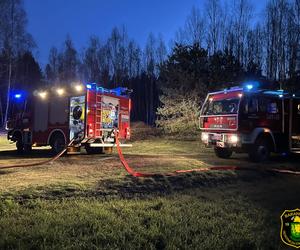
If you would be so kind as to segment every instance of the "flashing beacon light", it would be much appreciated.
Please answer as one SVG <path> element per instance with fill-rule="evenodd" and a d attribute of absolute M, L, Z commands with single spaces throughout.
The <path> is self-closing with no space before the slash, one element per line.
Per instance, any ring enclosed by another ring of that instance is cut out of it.
<path fill-rule="evenodd" d="M 243 85 L 245 90 L 250 91 L 258 88 L 259 86 L 259 82 L 255 81 L 248 81 L 250 82 L 245 82 Z"/>
<path fill-rule="evenodd" d="M 15 94 L 14 97 L 14 98 L 19 99 L 23 96 L 22 95 L 18 93 L 19 94 Z"/>
<path fill-rule="evenodd" d="M 97 84 L 92 82 L 90 83 L 88 83 L 85 85 L 87 89 L 96 89 L 97 88 Z"/>
<path fill-rule="evenodd" d="M 252 90 L 253 89 L 253 85 L 251 84 L 247 84 L 246 87 L 248 90 Z"/>
<path fill-rule="evenodd" d="M 24 91 L 13 91 L 10 96 L 11 96 L 12 99 L 16 102 L 21 102 L 26 99 L 27 93 Z"/>

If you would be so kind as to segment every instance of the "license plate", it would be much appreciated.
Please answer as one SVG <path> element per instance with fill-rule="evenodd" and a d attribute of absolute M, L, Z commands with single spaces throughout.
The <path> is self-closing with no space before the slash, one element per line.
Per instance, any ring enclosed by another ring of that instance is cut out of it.
<path fill-rule="evenodd" d="M 221 140 L 222 138 L 221 134 L 216 134 L 212 135 L 212 140 Z"/>
<path fill-rule="evenodd" d="M 114 138 L 106 138 L 106 140 L 104 141 L 109 142 L 114 142 Z"/>
<path fill-rule="evenodd" d="M 225 147 L 224 142 L 217 142 L 216 145 L 218 147 L 224 148 Z"/>

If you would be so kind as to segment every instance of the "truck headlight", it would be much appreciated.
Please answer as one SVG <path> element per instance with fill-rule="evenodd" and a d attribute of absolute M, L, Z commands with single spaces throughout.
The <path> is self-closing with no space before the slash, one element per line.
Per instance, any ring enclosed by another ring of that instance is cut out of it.
<path fill-rule="evenodd" d="M 209 137 L 208 133 L 202 133 L 201 136 L 201 140 L 204 141 L 208 141 Z"/>
<path fill-rule="evenodd" d="M 229 134 L 228 141 L 229 143 L 233 143 L 234 144 L 238 142 L 239 140 L 239 139 L 238 135 L 234 134 L 230 135 Z"/>

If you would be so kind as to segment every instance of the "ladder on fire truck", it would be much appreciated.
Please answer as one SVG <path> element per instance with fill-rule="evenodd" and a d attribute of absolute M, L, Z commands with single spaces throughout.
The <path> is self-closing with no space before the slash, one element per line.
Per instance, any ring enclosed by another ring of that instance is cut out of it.
<path fill-rule="evenodd" d="M 95 119 L 95 136 L 99 137 L 101 133 L 101 115 L 102 99 L 101 94 L 97 92 L 96 97 L 96 102 Z"/>

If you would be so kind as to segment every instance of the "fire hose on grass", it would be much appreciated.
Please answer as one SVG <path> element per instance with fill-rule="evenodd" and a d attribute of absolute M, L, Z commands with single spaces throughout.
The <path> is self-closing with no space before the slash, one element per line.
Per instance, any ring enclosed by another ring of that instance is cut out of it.
<path fill-rule="evenodd" d="M 235 170 L 242 171 L 240 170 L 249 171 L 262 171 L 261 169 L 249 167 L 227 166 L 214 166 L 201 168 L 182 170 L 176 170 L 172 172 L 160 173 L 151 173 L 139 172 L 130 167 L 125 158 L 123 154 L 121 149 L 117 130 L 115 130 L 115 138 L 118 155 L 121 162 L 125 170 L 131 175 L 135 177 L 151 177 L 161 175 L 168 176 L 172 176 L 185 173 L 197 172 L 218 171 L 237 171 Z M 16 165 L 0 166 L 0 170 L 7 169 L 18 168 L 22 168 L 38 166 L 53 162 L 59 158 L 66 152 L 68 147 L 72 145 L 75 140 L 74 137 L 69 143 L 63 150 L 52 158 L 40 162 L 34 163 L 22 164 Z M 284 174 L 300 175 L 300 171 L 277 169 L 273 168 L 265 170 L 267 171 Z"/>
<path fill-rule="evenodd" d="M 66 152 L 68 147 L 72 145 L 75 140 L 76 139 L 72 139 L 66 147 L 59 153 L 53 157 L 44 161 L 34 163 L 22 164 L 16 165 L 0 166 L 0 170 L 4 169 L 21 168 L 31 167 L 43 165 L 48 163 L 52 163 L 53 162 L 59 158 Z"/>
<path fill-rule="evenodd" d="M 250 167 L 227 166 L 215 166 L 200 168 L 184 170 L 176 170 L 172 172 L 160 173 L 150 173 L 140 172 L 136 171 L 130 167 L 123 154 L 121 149 L 120 144 L 117 133 L 115 130 L 116 145 L 119 157 L 120 160 L 125 170 L 131 175 L 135 177 L 151 177 L 161 175 L 168 176 L 172 176 L 184 173 L 198 172 L 217 171 L 236 171 L 234 170 L 243 171 L 263 171 L 262 169 Z M 265 171 L 273 172 L 278 173 L 285 174 L 300 175 L 300 171 L 287 170 L 279 169 L 271 168 L 273 169 L 266 169 Z"/>

